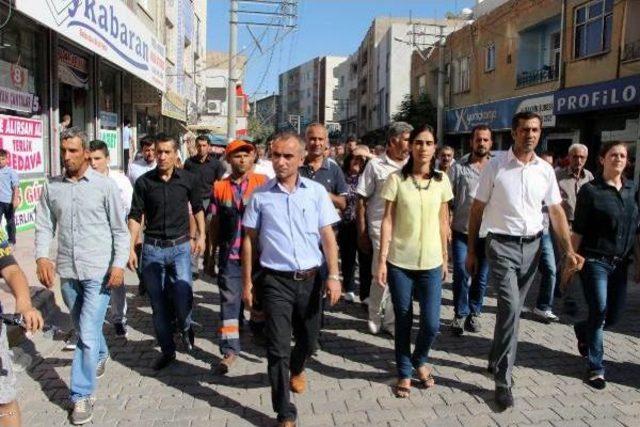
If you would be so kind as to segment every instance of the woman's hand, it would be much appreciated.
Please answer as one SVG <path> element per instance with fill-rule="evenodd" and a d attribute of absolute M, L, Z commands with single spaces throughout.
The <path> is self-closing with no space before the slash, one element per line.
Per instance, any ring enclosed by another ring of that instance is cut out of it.
<path fill-rule="evenodd" d="M 387 267 L 386 262 L 379 262 L 376 274 L 376 279 L 377 285 L 383 288 L 387 286 Z"/>

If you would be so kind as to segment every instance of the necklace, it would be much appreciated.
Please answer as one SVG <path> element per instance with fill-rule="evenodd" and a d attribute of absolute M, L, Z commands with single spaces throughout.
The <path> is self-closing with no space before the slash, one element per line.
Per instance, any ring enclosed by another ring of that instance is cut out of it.
<path fill-rule="evenodd" d="M 413 183 L 415 187 L 418 191 L 425 190 L 425 191 L 429 189 L 432 179 L 430 177 L 425 187 L 421 187 L 413 175 L 411 175 L 411 178 Z"/>

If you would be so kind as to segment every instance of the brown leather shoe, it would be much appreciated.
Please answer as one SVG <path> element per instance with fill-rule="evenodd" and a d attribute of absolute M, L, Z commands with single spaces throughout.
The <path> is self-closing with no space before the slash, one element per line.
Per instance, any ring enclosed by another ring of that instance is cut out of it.
<path fill-rule="evenodd" d="M 296 425 L 295 421 L 289 420 L 284 420 L 286 421 L 279 422 L 278 425 L 280 427 L 295 427 Z"/>
<path fill-rule="evenodd" d="M 293 393 L 301 394 L 305 392 L 306 386 L 306 377 L 304 371 L 296 375 L 292 375 L 290 379 L 290 388 Z"/>
<path fill-rule="evenodd" d="M 231 368 L 235 363 L 237 359 L 237 355 L 234 353 L 229 353 L 225 354 L 222 360 L 219 364 L 216 369 L 216 372 L 221 375 L 224 375 L 228 373 Z"/>

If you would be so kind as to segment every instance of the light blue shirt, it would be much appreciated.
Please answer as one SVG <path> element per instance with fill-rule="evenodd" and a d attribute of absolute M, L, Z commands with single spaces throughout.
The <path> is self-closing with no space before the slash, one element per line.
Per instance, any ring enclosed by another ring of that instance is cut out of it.
<path fill-rule="evenodd" d="M 257 230 L 259 238 L 260 252 L 260 263 L 263 267 L 275 270 L 288 272 L 308 269 L 320 266 L 324 260 L 320 245 L 321 241 L 320 229 L 338 222 L 340 219 L 327 192 L 323 186 L 307 178 L 299 177 L 295 190 L 291 193 L 275 179 L 270 180 L 263 186 L 255 190 L 244 213 L 243 227 Z"/>
<path fill-rule="evenodd" d="M 130 126 L 124 126 L 123 129 L 123 149 L 128 150 L 126 149 L 130 149 L 131 131 L 131 130 Z"/>
<path fill-rule="evenodd" d="M 58 237 L 56 266 L 60 277 L 67 279 L 86 280 L 103 279 L 111 266 L 124 268 L 128 260 L 130 237 L 124 216 L 119 189 L 114 180 L 88 167 L 83 177 L 74 182 L 63 176 L 53 177 L 46 182 L 36 209 L 35 226 L 35 258 L 49 258 L 54 238 Z"/>
<path fill-rule="evenodd" d="M 0 202 L 5 203 L 11 203 L 13 195 L 13 189 L 19 185 L 19 181 L 17 173 L 13 169 L 8 166 L 6 166 L 0 169 Z"/>

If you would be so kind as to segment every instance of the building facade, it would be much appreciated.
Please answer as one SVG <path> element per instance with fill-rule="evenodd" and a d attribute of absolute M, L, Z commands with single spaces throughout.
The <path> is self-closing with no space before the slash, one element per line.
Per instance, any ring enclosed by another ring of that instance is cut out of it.
<path fill-rule="evenodd" d="M 463 25 L 463 21 L 452 19 L 437 20 L 433 19 L 423 19 L 411 20 L 407 18 L 375 18 L 354 56 L 356 83 L 355 97 L 353 101 L 355 108 L 356 134 L 362 136 L 370 132 L 380 129 L 389 124 L 405 97 L 410 94 L 411 82 L 411 54 L 415 49 L 433 46 L 440 38 L 441 30 L 444 37 Z"/>
<path fill-rule="evenodd" d="M 439 54 L 445 55 L 445 98 L 446 118 L 445 129 L 447 142 L 463 150 L 467 150 L 470 130 L 477 124 L 488 124 L 495 130 L 494 138 L 497 148 L 505 149 L 511 145 L 510 120 L 514 112 L 526 110 L 538 112 L 543 118 L 543 140 L 540 148 L 554 151 L 558 157 L 563 157 L 572 142 L 584 142 L 594 154 L 602 142 L 613 139 L 627 141 L 633 158 L 639 153 L 636 147 L 639 136 L 638 118 L 640 113 L 640 32 L 634 22 L 640 14 L 640 5 L 637 1 L 589 0 L 516 0 L 491 2 L 487 1 L 477 19 L 447 37 L 445 47 L 433 50 L 425 61 L 415 52 L 412 57 L 412 96 L 425 92 L 435 101 L 437 94 L 437 79 Z M 591 154 L 589 167 L 596 168 L 596 156 Z"/>
<path fill-rule="evenodd" d="M 334 71 L 347 58 L 334 56 L 316 57 L 279 75 L 279 95 L 280 101 L 278 123 L 280 128 L 293 127 L 294 129 L 298 127 L 298 119 L 301 130 L 310 122 L 319 122 L 325 124 L 331 132 L 339 130 L 339 125 L 336 119 L 335 102 L 336 88 L 339 83 Z"/>
<path fill-rule="evenodd" d="M 125 123 L 131 123 L 130 132 L 134 141 L 148 133 L 167 131 L 177 133 L 186 122 L 189 102 L 195 99 L 198 59 L 204 49 L 206 21 L 206 2 L 202 0 L 169 0 L 162 2 L 145 0 L 74 2 L 15 0 L 0 0 L 3 19 L 8 18 L 0 35 L 0 143 L 10 154 L 10 164 L 20 175 L 21 203 L 15 214 L 19 230 L 32 227 L 35 206 L 45 178 L 62 172 L 59 141 L 64 116 L 71 116 L 70 126 L 76 126 L 86 131 L 90 139 L 103 139 L 110 148 L 111 168 L 126 169 L 123 140 Z M 172 66 L 178 67 L 183 73 L 166 70 Z"/>
<path fill-rule="evenodd" d="M 251 113 L 257 121 L 266 126 L 271 127 L 274 131 L 277 129 L 280 104 L 279 95 L 273 94 L 259 99 L 255 99 L 252 104 Z"/>
<path fill-rule="evenodd" d="M 198 120 L 192 128 L 199 131 L 206 131 L 223 136 L 226 140 L 228 103 L 227 97 L 229 56 L 227 52 L 208 51 L 206 55 L 206 65 L 202 73 L 204 93 L 204 101 L 200 109 Z M 237 75 L 240 80 L 238 85 L 235 89 L 237 97 L 236 107 L 236 131 L 238 137 L 247 133 L 248 102 L 243 90 L 242 81 L 244 77 L 247 58 L 239 54 L 236 59 Z"/>

